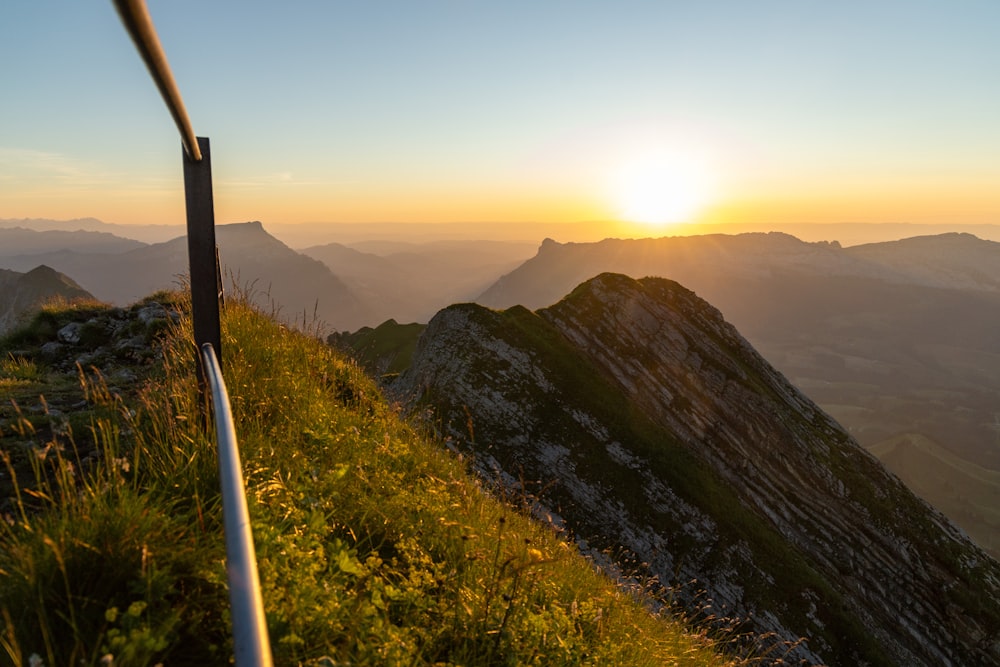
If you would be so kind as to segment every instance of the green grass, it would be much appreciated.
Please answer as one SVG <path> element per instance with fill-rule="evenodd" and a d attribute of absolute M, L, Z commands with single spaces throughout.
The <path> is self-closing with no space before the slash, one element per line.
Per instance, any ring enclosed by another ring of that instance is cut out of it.
<path fill-rule="evenodd" d="M 4 344 L 14 347 L 42 343 L 55 339 L 57 331 L 71 321 L 85 322 L 89 316 L 112 309 L 110 305 L 94 300 L 79 299 L 69 300 L 57 296 L 46 303 L 36 311 L 20 326 L 3 337 Z"/>
<path fill-rule="evenodd" d="M 460 460 L 391 409 L 376 386 L 356 365 L 310 336 L 292 332 L 231 299 L 224 314 L 223 363 L 240 444 L 270 637 L 277 665 L 708 665 L 748 663 L 725 655 L 726 644 L 668 614 L 650 613 L 639 591 L 621 590 L 549 529 L 485 493 Z M 71 430 L 33 448 L 30 479 L 15 479 L 0 522 L 0 664 L 26 665 L 33 654 L 47 665 L 95 665 L 111 654 L 116 665 L 227 665 L 232 652 L 221 511 L 214 444 L 201 427 L 189 321 L 167 331 L 162 367 L 134 402 L 111 393 L 98 375 L 81 375 L 82 389 L 94 410 L 86 427 L 101 456 L 81 462 L 75 455 Z M 12 361 L 11 375 L 30 361 Z M 9 464 L 7 475 L 17 476 L 19 468 Z"/>
<path fill-rule="evenodd" d="M 419 323 L 399 324 L 390 319 L 374 328 L 366 327 L 352 333 L 340 333 L 332 335 L 328 342 L 347 351 L 373 375 L 382 376 L 395 375 L 410 367 L 418 338 L 427 326 Z"/>
<path fill-rule="evenodd" d="M 34 361 L 20 354 L 16 355 L 11 352 L 7 352 L 6 358 L 0 359 L 0 389 L 9 389 L 17 387 L 30 386 L 38 382 L 41 376 L 38 366 Z"/>

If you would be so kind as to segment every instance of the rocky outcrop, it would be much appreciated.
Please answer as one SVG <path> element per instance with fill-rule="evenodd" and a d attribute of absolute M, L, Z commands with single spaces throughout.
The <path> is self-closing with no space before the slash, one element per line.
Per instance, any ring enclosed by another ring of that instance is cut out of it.
<path fill-rule="evenodd" d="M 470 454 L 485 477 L 532 495 L 538 512 L 570 530 L 589 549 L 631 554 L 673 591 L 674 599 L 720 617 L 736 618 L 758 633 L 772 633 L 779 639 L 768 659 L 832 665 L 988 665 L 1000 662 L 1000 567 L 943 516 L 911 493 L 831 419 L 767 363 L 713 307 L 673 281 L 604 274 L 585 283 L 558 304 L 534 313 L 519 307 L 499 312 L 469 304 L 450 307 L 433 318 L 418 345 L 413 364 L 394 387 L 415 401 L 434 406 L 447 435 Z"/>
<path fill-rule="evenodd" d="M 106 454 L 96 429 L 86 427 L 102 408 L 80 384 L 83 377 L 91 378 L 106 389 L 109 396 L 135 397 L 151 372 L 157 372 L 163 357 L 159 340 L 168 329 L 179 321 L 184 303 L 177 295 L 162 293 L 122 309 L 92 301 L 66 308 L 44 310 L 6 336 L 1 357 L 9 362 L 4 374 L 3 400 L 0 404 L 0 451 L 13 454 L 9 460 L 15 474 L 0 475 L 0 513 L 14 513 L 15 479 L 30 486 L 35 479 L 37 462 L 22 454 L 46 442 L 70 444 L 65 437 L 72 433 L 72 458 L 85 470 Z M 26 415 L 33 427 L 26 431 L 21 424 Z M 17 367 L 30 369 L 26 375 L 19 375 Z"/>

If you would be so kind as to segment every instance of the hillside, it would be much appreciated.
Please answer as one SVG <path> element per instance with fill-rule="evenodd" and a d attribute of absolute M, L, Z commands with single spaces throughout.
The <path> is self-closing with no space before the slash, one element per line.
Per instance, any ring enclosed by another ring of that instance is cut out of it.
<path fill-rule="evenodd" d="M 400 418 L 373 383 L 355 365 L 310 335 L 297 334 L 231 297 L 223 321 L 224 368 L 240 444 L 269 631 L 277 665 L 499 665 L 503 664 L 681 666 L 748 664 L 722 654 L 735 637 L 714 638 L 666 612 L 650 613 L 644 589 L 620 589 L 545 525 L 529 520 L 520 509 L 488 495 L 443 444 Z M 0 664 L 216 665 L 230 663 L 232 648 L 228 620 L 220 498 L 213 441 L 202 430 L 194 373 L 190 324 L 178 296 L 162 293 L 124 309 L 91 304 L 85 309 L 51 307 L 0 342 L 0 446 L 7 464 L 0 501 Z"/>
<path fill-rule="evenodd" d="M 0 269 L 0 334 L 4 333 L 15 326 L 20 321 L 49 301 L 55 299 L 62 299 L 67 301 L 80 300 L 93 300 L 93 296 L 68 277 L 44 265 L 40 265 L 25 273 Z"/>
<path fill-rule="evenodd" d="M 706 613 L 745 619 L 749 627 L 790 640 L 806 637 L 789 655 L 816 665 L 987 665 L 1000 659 L 1000 567 L 949 521 L 918 498 L 849 435 L 762 358 L 713 307 L 673 281 L 604 274 L 583 284 L 554 306 L 533 313 L 520 306 L 499 313 L 470 303 L 445 309 L 430 322 L 415 351 L 412 366 L 393 387 L 423 410 L 432 407 L 444 433 L 473 458 L 482 475 L 511 492 L 531 495 L 538 513 L 565 527 L 593 549 L 633 556 L 689 604 L 708 604 Z"/>

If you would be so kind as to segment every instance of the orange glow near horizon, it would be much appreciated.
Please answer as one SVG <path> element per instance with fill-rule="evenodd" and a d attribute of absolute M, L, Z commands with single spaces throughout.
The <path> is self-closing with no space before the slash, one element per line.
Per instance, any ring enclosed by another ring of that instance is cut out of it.
<path fill-rule="evenodd" d="M 215 187 L 216 220 L 221 223 L 257 220 L 285 223 L 326 222 L 496 223 L 498 236 L 503 222 L 570 223 L 607 220 L 608 235 L 648 236 L 657 232 L 670 233 L 675 225 L 824 223 L 845 222 L 870 223 L 1000 224 L 1000 199 L 986 182 L 905 181 L 891 184 L 823 181 L 801 177 L 793 181 L 763 180 L 715 186 L 722 179 L 696 162 L 686 169 L 680 160 L 659 162 L 641 155 L 606 175 L 603 188 L 596 175 L 590 182 L 553 183 L 527 182 L 440 184 L 361 183 L 346 185 L 279 183 L 250 186 L 217 181 Z M 22 195 L 4 197 L 0 202 L 4 218 L 46 218 L 68 220 L 87 216 L 118 224 L 183 224 L 185 219 L 183 189 L 179 185 L 151 190 L 106 190 L 95 188 L 51 193 L 42 208 Z"/>

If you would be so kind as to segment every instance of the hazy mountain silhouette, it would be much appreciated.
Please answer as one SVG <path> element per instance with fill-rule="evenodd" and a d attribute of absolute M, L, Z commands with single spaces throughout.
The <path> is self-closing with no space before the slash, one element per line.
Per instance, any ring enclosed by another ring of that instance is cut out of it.
<path fill-rule="evenodd" d="M 965 289 L 1000 290 L 1000 243 L 981 239 L 969 233 L 949 233 L 939 235 L 908 238 L 896 241 L 861 245 L 847 248 L 846 252 L 854 257 L 865 259 L 896 270 L 910 282 L 932 286 Z"/>
<path fill-rule="evenodd" d="M 171 225 L 123 224 L 107 223 L 95 218 L 82 218 L 70 220 L 58 220 L 31 218 L 24 219 L 0 219 L 0 228 L 19 227 L 37 231 L 85 231 L 107 233 L 123 238 L 135 240 L 145 243 L 155 243 L 167 241 L 185 233 L 185 228 L 183 224 Z"/>
<path fill-rule="evenodd" d="M 54 298 L 62 298 L 68 301 L 79 299 L 93 299 L 93 296 L 83 289 L 70 278 L 45 265 L 40 265 L 25 273 L 0 268 L 0 333 L 6 332 L 31 313 Z"/>
<path fill-rule="evenodd" d="M 337 222 L 289 223 L 270 221 L 265 223 L 271 234 L 295 250 L 335 242 L 376 254 L 383 253 L 356 245 L 374 240 L 422 244 L 437 241 L 464 241 L 487 240 L 523 242 L 536 245 L 546 236 L 563 241 L 594 242 L 609 236 L 619 235 L 618 224 L 612 221 L 590 221 L 570 223 L 512 222 L 412 223 L 386 222 L 351 223 Z M 677 235 L 734 234 L 779 231 L 807 241 L 838 241 L 845 246 L 889 241 L 904 238 L 958 232 L 971 232 L 980 238 L 1000 241 L 1000 225 L 991 224 L 881 223 L 718 223 L 679 225 L 672 228 Z M 147 243 L 163 242 L 185 234 L 185 224 L 123 224 L 107 223 L 94 218 L 80 218 L 71 220 L 27 219 L 0 219 L 0 227 L 22 227 L 35 230 L 91 231 L 106 232 Z"/>
<path fill-rule="evenodd" d="M 37 231 L 20 227 L 0 228 L 0 256 L 11 256 L 49 253 L 64 250 L 80 253 L 120 253 L 139 248 L 147 244 L 131 239 L 124 238 L 105 232 L 81 231 Z"/>
<path fill-rule="evenodd" d="M 374 318 L 354 294 L 320 262 L 295 252 L 266 232 L 259 222 L 216 226 L 216 235 L 224 272 L 239 288 L 252 287 L 254 300 L 267 310 L 280 308 L 281 315 L 286 319 L 311 322 L 314 316 L 337 329 L 353 329 L 369 323 Z M 84 253 L 65 251 L 0 259 L 3 264 L 16 270 L 29 264 L 45 263 L 72 277 L 99 299 L 121 305 L 130 304 L 158 290 L 179 287 L 182 276 L 188 273 L 187 237 L 179 237 L 167 242 L 149 245 L 124 253 Z"/>
<path fill-rule="evenodd" d="M 844 246 L 877 243 L 921 236 L 928 236 L 961 232 L 973 234 L 983 239 L 1000 240 L 1000 225 L 984 223 L 961 224 L 925 223 L 907 223 L 836 222 L 832 223 L 742 223 L 682 224 L 671 228 L 674 235 L 699 235 L 719 233 L 731 235 L 758 232 L 782 232 L 810 242 L 823 241 L 837 241 Z"/>

